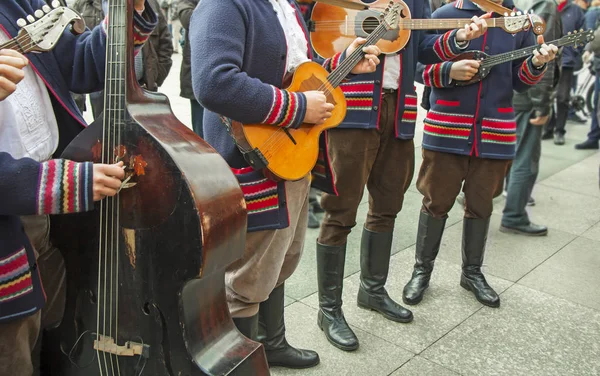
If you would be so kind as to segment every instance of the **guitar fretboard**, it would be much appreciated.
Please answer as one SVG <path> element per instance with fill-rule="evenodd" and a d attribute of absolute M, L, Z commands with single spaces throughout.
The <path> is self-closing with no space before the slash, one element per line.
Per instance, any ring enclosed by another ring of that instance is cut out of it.
<path fill-rule="evenodd" d="M 401 19 L 399 23 L 400 29 L 411 30 L 430 30 L 441 29 L 439 30 L 450 29 L 463 28 L 465 24 L 469 24 L 473 21 L 469 19 Z M 485 20 L 489 27 L 504 27 L 504 18 L 493 18 Z"/>

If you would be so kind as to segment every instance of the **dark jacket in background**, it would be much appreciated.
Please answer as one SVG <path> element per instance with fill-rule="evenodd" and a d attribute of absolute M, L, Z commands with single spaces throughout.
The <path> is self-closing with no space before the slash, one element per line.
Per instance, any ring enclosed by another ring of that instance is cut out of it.
<path fill-rule="evenodd" d="M 596 30 L 600 25 L 600 7 L 590 7 L 585 15 L 585 29 L 591 29 Z M 592 44 L 600 44 L 599 38 L 596 38 L 591 44 L 590 42 L 586 48 L 595 54 L 592 63 L 593 69 L 596 73 L 600 71 L 600 48 L 594 49 L 590 48 Z"/>
<path fill-rule="evenodd" d="M 556 87 L 560 73 L 561 61 L 560 54 L 556 59 L 548 63 L 546 72 L 543 78 L 535 85 L 525 92 L 515 94 L 513 98 L 513 105 L 516 112 L 520 112 L 534 110 L 537 114 L 541 116 L 550 114 L 553 102 L 556 95 Z M 563 29 L 562 18 L 559 13 L 554 0 L 516 0 L 515 5 L 521 9 L 532 9 L 534 13 L 538 15 L 546 21 L 546 29 L 543 35 L 545 41 L 550 42 L 563 36 Z M 573 7 L 579 8 L 573 4 Z"/>
<path fill-rule="evenodd" d="M 163 84 L 168 75 L 173 63 L 172 58 L 173 50 L 172 37 L 170 33 L 167 20 L 161 12 L 157 12 L 158 18 L 158 24 L 143 47 L 142 50 L 144 66 L 144 72 L 141 80 L 141 84 L 145 85 L 145 88 L 152 91 L 157 91 L 159 87 Z M 157 0 L 148 0 L 154 9 L 160 9 Z"/>
<path fill-rule="evenodd" d="M 199 2 L 199 0 L 180 0 L 177 9 L 177 13 L 182 24 L 182 28 L 186 30 L 185 35 L 185 43 L 183 49 L 182 63 L 180 75 L 180 90 L 181 88 L 180 96 L 189 99 L 195 99 L 192 86 L 191 70 L 190 55 L 191 57 L 189 38 L 189 33 L 190 19 L 194 10 Z"/>
<path fill-rule="evenodd" d="M 581 30 L 584 26 L 584 13 L 582 9 L 570 0 L 567 0 L 567 2 L 559 13 L 562 21 L 563 35 L 565 35 L 576 30 Z M 582 60 L 581 56 L 582 52 L 582 48 L 569 46 L 563 48 L 562 57 L 562 67 L 572 68 L 576 70 L 581 68 L 582 64 Z"/>

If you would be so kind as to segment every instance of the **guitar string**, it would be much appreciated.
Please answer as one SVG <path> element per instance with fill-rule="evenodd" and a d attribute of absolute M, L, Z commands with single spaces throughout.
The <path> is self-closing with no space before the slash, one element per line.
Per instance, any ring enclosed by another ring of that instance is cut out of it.
<path fill-rule="evenodd" d="M 327 87 L 327 83 L 334 88 L 338 86 L 341 81 L 347 74 L 339 73 L 345 69 L 339 69 L 353 67 L 364 57 L 364 53 L 361 48 L 357 48 L 353 53 L 342 62 L 342 64 L 327 76 L 327 80 L 316 91 L 322 91 L 328 94 L 332 94 Z M 261 145 L 261 149 L 265 148 L 269 154 L 277 152 L 283 145 L 287 135 L 284 131 L 284 128 L 279 128 L 273 132 L 271 136 Z M 387 30 L 385 24 L 381 24 L 367 39 L 365 46 L 373 45 Z M 266 154 L 265 157 L 269 158 Z"/>
<path fill-rule="evenodd" d="M 531 55 L 540 45 L 535 45 L 529 47 L 492 56 L 488 58 L 483 60 L 482 64 L 491 66 L 499 64 L 505 62 L 517 59 L 520 57 Z M 570 44 L 575 44 L 581 41 L 576 40 L 581 38 L 583 37 L 578 38 L 569 37 L 563 37 L 563 38 L 545 43 L 556 45 L 557 47 L 561 47 Z M 523 55 L 518 56 L 512 59 L 510 55 L 520 54 L 523 53 Z M 572 34 L 578 36 L 582 35 L 585 39 L 585 34 Z"/>

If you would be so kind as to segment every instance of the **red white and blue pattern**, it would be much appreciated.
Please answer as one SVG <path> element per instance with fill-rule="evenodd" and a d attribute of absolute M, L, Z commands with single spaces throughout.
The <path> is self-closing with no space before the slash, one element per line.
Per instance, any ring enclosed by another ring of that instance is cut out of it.
<path fill-rule="evenodd" d="M 453 30 L 447 32 L 441 37 L 437 39 L 433 47 L 436 54 L 440 60 L 445 61 L 451 60 L 457 56 L 461 51 L 456 44 L 455 35 L 458 30 Z"/>
<path fill-rule="evenodd" d="M 373 104 L 374 81 L 353 81 L 339 84 L 346 98 L 347 110 L 352 111 L 371 111 Z"/>
<path fill-rule="evenodd" d="M 443 62 L 443 63 L 433 64 L 425 66 L 423 73 L 423 81 L 424 85 L 431 87 L 441 88 L 449 86 L 451 81 L 450 77 L 450 73 L 453 62 Z"/>
<path fill-rule="evenodd" d="M 417 118 L 417 104 L 418 100 L 416 95 L 410 95 L 406 94 L 404 101 L 404 109 L 403 114 L 401 120 L 402 123 L 415 123 Z"/>
<path fill-rule="evenodd" d="M 500 144 L 515 145 L 517 137 L 516 134 L 516 120 L 506 120 L 490 118 L 484 118 L 482 121 L 482 126 L 481 139 L 483 143 L 493 143 Z"/>
<path fill-rule="evenodd" d="M 439 138 L 468 139 L 473 125 L 474 117 L 475 116 L 463 114 L 454 114 L 446 113 L 430 110 L 424 120 L 424 133 L 432 137 Z"/>
<path fill-rule="evenodd" d="M 522 62 L 521 68 L 519 72 L 519 79 L 523 82 L 528 85 L 534 85 L 541 80 L 546 70 L 546 68 L 539 70 L 533 67 L 531 59 L 528 59 Z"/>
<path fill-rule="evenodd" d="M 91 210 L 93 203 L 91 195 L 92 193 L 90 185 L 92 180 L 92 163 L 78 163 L 66 160 L 51 160 L 40 164 L 40 169 L 38 186 L 37 191 L 37 208 L 36 213 L 40 215 L 47 214 L 57 214 L 81 212 Z"/>
<path fill-rule="evenodd" d="M 273 100 L 271 109 L 262 123 L 274 125 L 286 128 L 290 127 L 295 128 L 299 127 L 302 123 L 305 113 L 299 110 L 302 108 L 306 108 L 306 97 L 301 93 L 296 93 L 279 89 L 271 85 L 273 92 Z"/>
<path fill-rule="evenodd" d="M 0 260 L 0 303 L 4 303 L 16 299 L 33 291 L 33 286 L 31 272 L 25 248 L 23 248 L 13 254 Z"/>

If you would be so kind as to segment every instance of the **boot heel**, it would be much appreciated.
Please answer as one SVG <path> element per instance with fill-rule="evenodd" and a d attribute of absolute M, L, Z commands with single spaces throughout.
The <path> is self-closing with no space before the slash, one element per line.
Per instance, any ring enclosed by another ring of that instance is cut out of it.
<path fill-rule="evenodd" d="M 460 284 L 461 287 L 468 291 L 472 291 L 472 290 L 470 286 L 464 279 L 464 277 L 461 277 Z"/>

